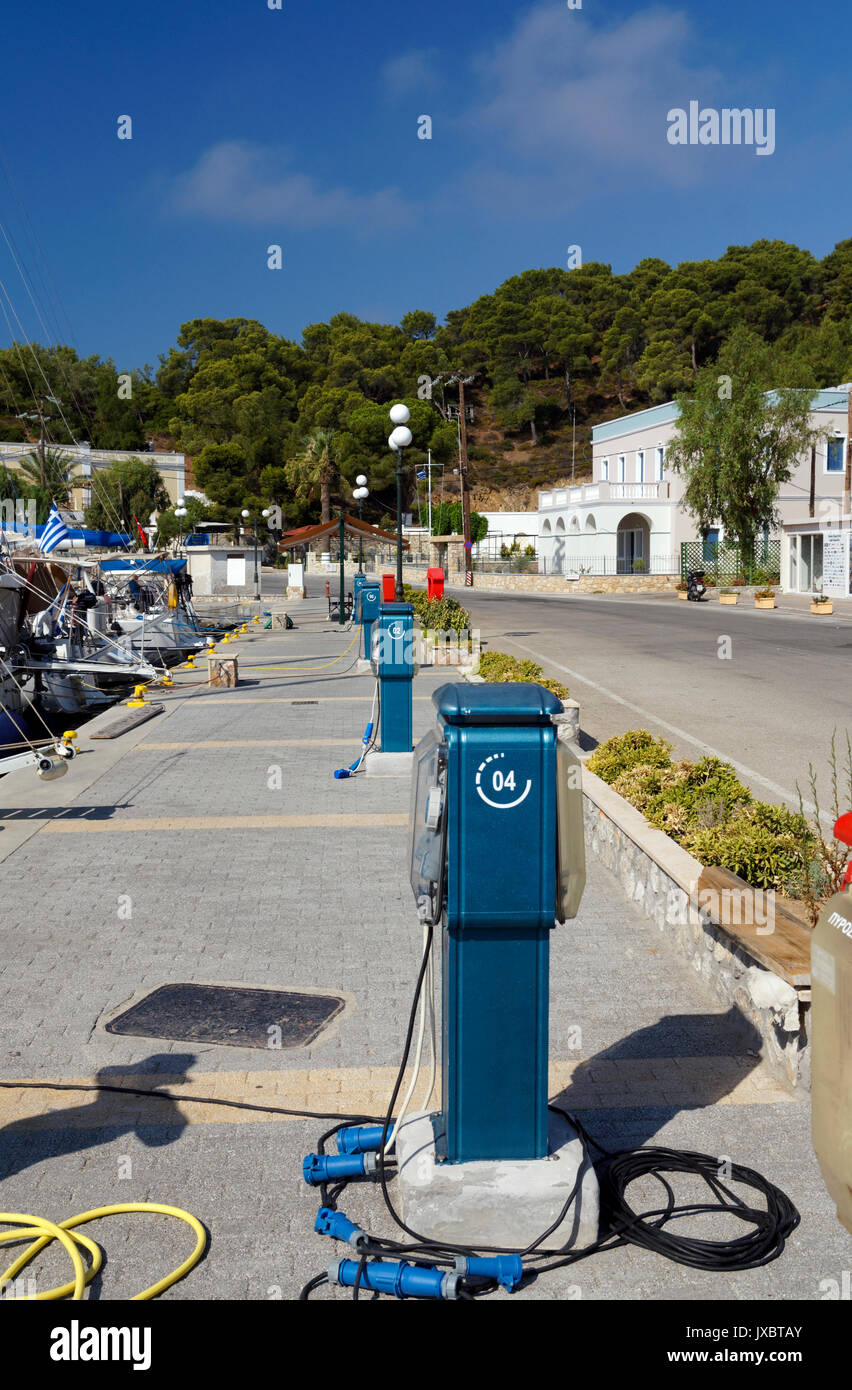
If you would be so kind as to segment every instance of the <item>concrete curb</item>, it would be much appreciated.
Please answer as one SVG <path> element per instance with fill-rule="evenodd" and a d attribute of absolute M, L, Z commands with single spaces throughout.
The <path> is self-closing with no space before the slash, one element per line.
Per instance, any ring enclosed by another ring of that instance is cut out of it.
<path fill-rule="evenodd" d="M 760 1038 L 761 1054 L 771 1073 L 787 1085 L 808 1089 L 810 1072 L 809 1030 L 810 990 L 807 984 L 798 989 L 749 953 L 748 946 L 695 902 L 703 865 L 661 831 L 649 825 L 644 816 L 585 766 L 582 772 L 586 847 L 616 875 L 627 898 L 667 937 L 721 1002 L 738 1010 Z"/>

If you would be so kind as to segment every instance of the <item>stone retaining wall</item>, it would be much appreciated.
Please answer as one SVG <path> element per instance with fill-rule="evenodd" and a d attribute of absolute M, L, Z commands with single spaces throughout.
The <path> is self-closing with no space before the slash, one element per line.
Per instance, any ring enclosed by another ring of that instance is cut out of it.
<path fill-rule="evenodd" d="M 560 576 L 523 573 L 491 574 L 476 571 L 474 575 L 474 591 L 487 592 L 509 591 L 514 592 L 567 594 L 612 593 L 673 592 L 680 576 L 653 575 L 585 576 L 570 580 Z M 405 583 L 426 585 L 426 568 L 404 564 L 403 573 Z M 446 582 L 448 587 L 463 587 L 463 573 L 450 572 Z"/>
<path fill-rule="evenodd" d="M 753 1026 L 761 1039 L 762 1057 L 774 1075 L 793 1086 L 808 1088 L 810 1071 L 809 1028 L 810 988 L 796 988 L 752 958 L 745 947 L 695 904 L 702 865 L 661 831 L 652 828 L 640 813 L 600 779 L 583 768 L 584 813 L 587 851 L 607 865 L 619 880 L 627 897 L 667 936 L 724 1005 L 736 1007 Z"/>

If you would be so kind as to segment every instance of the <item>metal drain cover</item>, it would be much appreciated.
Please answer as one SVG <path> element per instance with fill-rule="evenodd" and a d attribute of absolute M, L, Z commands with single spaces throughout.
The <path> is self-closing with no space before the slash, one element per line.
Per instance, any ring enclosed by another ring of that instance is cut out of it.
<path fill-rule="evenodd" d="M 265 1049 L 289 1049 L 309 1046 L 344 1007 L 344 1000 L 336 995 L 182 983 L 162 986 L 146 996 L 104 1026 L 108 1033 L 173 1040 Z"/>

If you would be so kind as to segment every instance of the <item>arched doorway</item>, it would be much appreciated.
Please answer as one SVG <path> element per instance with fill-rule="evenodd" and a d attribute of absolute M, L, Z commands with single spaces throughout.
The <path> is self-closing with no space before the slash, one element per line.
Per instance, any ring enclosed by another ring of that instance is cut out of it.
<path fill-rule="evenodd" d="M 617 574 L 646 573 L 650 569 L 650 526 L 647 518 L 637 513 L 630 513 L 619 522 L 617 530 Z"/>

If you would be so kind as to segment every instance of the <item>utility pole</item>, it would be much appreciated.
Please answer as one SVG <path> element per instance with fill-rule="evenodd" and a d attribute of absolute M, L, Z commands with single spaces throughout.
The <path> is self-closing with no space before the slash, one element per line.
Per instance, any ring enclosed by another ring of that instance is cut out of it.
<path fill-rule="evenodd" d="M 341 505 L 339 516 L 339 608 L 338 621 L 341 628 L 345 623 L 345 563 L 344 550 L 345 528 L 345 513 Z"/>
<path fill-rule="evenodd" d="M 472 552 L 470 512 L 470 503 L 467 479 L 468 462 L 464 391 L 465 379 L 459 377 L 459 418 L 460 424 L 459 435 L 460 455 L 459 459 L 465 557 L 465 587 L 473 587 Z"/>
<path fill-rule="evenodd" d="M 851 516 L 852 512 L 852 384 L 849 388 L 849 394 L 846 400 L 846 476 L 844 480 L 844 516 Z"/>
<path fill-rule="evenodd" d="M 39 441 L 38 450 L 41 486 L 44 487 L 46 480 L 45 439 L 45 418 L 44 413 L 45 397 L 40 394 L 37 399 L 38 403 L 39 427 Z"/>

